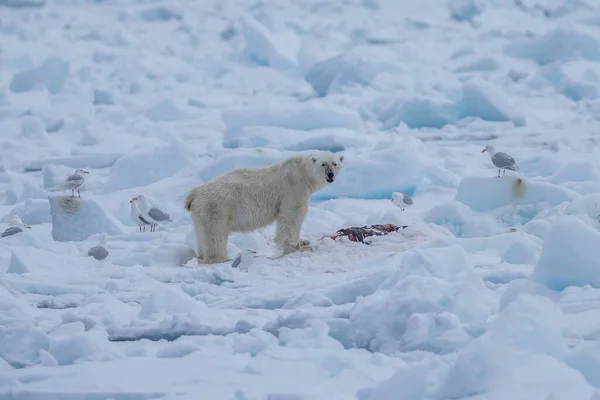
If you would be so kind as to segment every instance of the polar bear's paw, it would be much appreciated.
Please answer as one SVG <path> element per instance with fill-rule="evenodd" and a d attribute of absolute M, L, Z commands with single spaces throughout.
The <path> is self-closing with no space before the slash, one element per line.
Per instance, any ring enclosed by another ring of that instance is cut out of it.
<path fill-rule="evenodd" d="M 300 240 L 299 243 L 300 247 L 305 247 L 310 245 L 310 241 L 308 240 Z"/>

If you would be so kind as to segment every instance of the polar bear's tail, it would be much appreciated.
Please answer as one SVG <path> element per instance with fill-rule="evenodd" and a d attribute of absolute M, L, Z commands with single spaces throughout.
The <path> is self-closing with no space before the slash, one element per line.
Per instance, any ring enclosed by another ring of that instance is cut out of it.
<path fill-rule="evenodd" d="M 190 210 L 191 212 L 191 208 L 193 197 L 193 191 L 190 191 L 190 192 L 186 198 L 184 204 L 184 209 L 189 212 Z"/>

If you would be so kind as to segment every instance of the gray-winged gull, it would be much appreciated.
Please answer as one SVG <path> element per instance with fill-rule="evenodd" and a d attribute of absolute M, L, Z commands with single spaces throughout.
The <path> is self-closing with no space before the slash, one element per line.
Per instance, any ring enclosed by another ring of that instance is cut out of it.
<path fill-rule="evenodd" d="M 23 231 L 23 227 L 28 229 L 32 228 L 28 225 L 24 224 L 19 216 L 15 215 L 12 219 L 10 224 L 12 225 L 6 229 L 0 236 L 3 237 L 11 236 L 19 233 Z"/>
<path fill-rule="evenodd" d="M 142 226 L 145 233 L 145 227 L 146 225 L 150 225 L 150 222 L 143 218 L 143 217 L 139 208 L 137 204 L 137 199 L 138 198 L 134 197 L 130 199 L 131 211 L 131 217 L 134 223 L 139 226 L 139 231 L 142 232 Z"/>
<path fill-rule="evenodd" d="M 58 187 L 59 190 L 63 189 L 72 190 L 72 197 L 74 197 L 74 192 L 76 189 L 80 198 L 80 188 L 84 185 L 85 181 L 84 174 L 89 174 L 89 171 L 79 168 L 73 174 L 68 176 L 65 180 L 63 184 Z"/>
<path fill-rule="evenodd" d="M 139 205 L 143 218 L 148 221 L 151 225 L 151 231 L 154 231 L 156 226 L 159 222 L 171 221 L 169 214 L 155 207 L 151 207 L 145 195 L 141 194 L 133 198 L 139 200 Z"/>
<path fill-rule="evenodd" d="M 237 268 L 241 270 L 247 270 L 252 265 L 254 254 L 258 254 L 252 250 L 246 249 L 241 252 L 236 256 L 231 265 L 232 268 Z"/>
<path fill-rule="evenodd" d="M 107 250 L 102 246 L 98 245 L 93 247 L 89 249 L 87 255 L 92 257 L 96 259 L 97 260 L 101 260 L 105 259 L 108 255 L 109 254 Z"/>
<path fill-rule="evenodd" d="M 504 170 L 503 175 L 505 175 L 506 170 L 518 171 L 515 159 L 511 156 L 506 153 L 502 152 L 496 152 L 494 146 L 488 144 L 482 151 L 482 153 L 487 151 L 489 154 L 493 165 L 499 168 L 498 177 L 500 177 L 500 170 Z"/>
<path fill-rule="evenodd" d="M 399 207 L 403 212 L 405 208 L 410 206 L 414 204 L 414 203 L 411 197 L 403 193 L 397 192 L 393 192 L 392 194 L 392 198 L 391 200 L 393 204 Z"/>

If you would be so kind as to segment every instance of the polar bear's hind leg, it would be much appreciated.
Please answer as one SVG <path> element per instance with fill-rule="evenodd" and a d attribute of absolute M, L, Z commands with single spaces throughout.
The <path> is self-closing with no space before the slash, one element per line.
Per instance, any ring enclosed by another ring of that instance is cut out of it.
<path fill-rule="evenodd" d="M 202 233 L 201 237 L 203 253 L 204 257 L 203 262 L 207 264 L 217 263 L 229 261 L 227 257 L 227 246 L 229 231 L 226 221 L 227 221 L 226 217 L 219 214 L 214 214 L 202 221 Z"/>

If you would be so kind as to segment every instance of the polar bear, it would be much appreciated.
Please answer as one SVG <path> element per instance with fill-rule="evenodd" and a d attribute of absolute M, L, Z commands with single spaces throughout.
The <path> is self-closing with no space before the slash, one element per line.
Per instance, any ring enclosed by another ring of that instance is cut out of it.
<path fill-rule="evenodd" d="M 195 231 L 197 246 L 197 256 L 200 261 L 207 264 L 228 261 L 226 253 L 228 239 L 230 232 L 249 232 L 266 226 L 276 222 L 275 242 L 282 248 L 284 255 L 297 251 L 310 250 L 309 241 L 300 239 L 301 227 L 306 216 L 311 195 L 333 182 L 341 170 L 344 157 L 327 152 L 317 154 L 299 155 L 291 157 L 279 163 L 264 168 L 245 168 L 235 169 L 191 190 L 185 200 L 184 209 L 190 212 Z"/>

